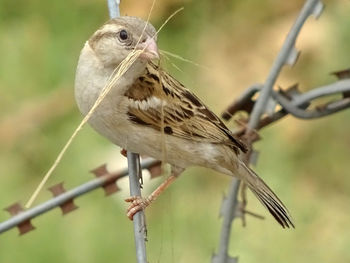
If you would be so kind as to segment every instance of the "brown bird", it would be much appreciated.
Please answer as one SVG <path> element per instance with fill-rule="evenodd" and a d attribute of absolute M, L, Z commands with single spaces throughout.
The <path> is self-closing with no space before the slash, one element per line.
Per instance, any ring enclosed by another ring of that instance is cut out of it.
<path fill-rule="evenodd" d="M 190 166 L 203 166 L 231 176 L 235 176 L 242 180 L 269 211 L 282 227 L 294 226 L 287 210 L 280 200 L 255 172 L 245 165 L 243 159 L 248 147 L 229 130 L 221 120 L 195 95 L 178 81 L 151 61 L 159 58 L 156 40 L 156 32 L 153 26 L 136 17 L 120 17 L 109 21 L 96 31 L 86 43 L 81 52 L 77 68 L 75 86 L 75 96 L 80 111 L 85 115 L 87 114 L 106 85 L 115 68 L 135 49 L 145 50 L 113 87 L 90 118 L 89 123 L 94 129 L 115 144 L 129 151 L 149 156 L 165 161 L 171 165 L 171 175 L 148 198 L 132 197 L 125 200 L 130 203 L 127 214 L 131 220 L 136 212 L 143 209 L 156 199 L 164 189 L 180 175 L 184 169 Z"/>

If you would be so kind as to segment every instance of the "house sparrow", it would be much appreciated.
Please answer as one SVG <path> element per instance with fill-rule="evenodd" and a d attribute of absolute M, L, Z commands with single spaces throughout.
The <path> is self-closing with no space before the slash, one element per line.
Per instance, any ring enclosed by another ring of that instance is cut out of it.
<path fill-rule="evenodd" d="M 126 16 L 110 20 L 97 30 L 85 44 L 81 52 L 77 68 L 75 84 L 75 97 L 79 108 L 83 115 L 87 114 L 108 82 L 114 70 L 127 56 L 133 49 L 142 49 L 142 53 L 113 87 L 89 119 L 89 123 L 95 130 L 115 144 L 129 151 L 149 156 L 165 161 L 171 165 L 171 174 L 148 198 L 132 197 L 125 200 L 130 203 L 127 214 L 131 220 L 134 214 L 147 206 L 189 166 L 203 166 L 231 176 L 235 176 L 244 181 L 259 200 L 269 211 L 282 227 L 294 226 L 287 210 L 281 201 L 256 173 L 246 166 L 243 160 L 248 147 L 228 129 L 223 122 L 190 91 L 151 60 L 159 59 L 156 41 L 156 32 L 153 26 L 139 18 Z"/>

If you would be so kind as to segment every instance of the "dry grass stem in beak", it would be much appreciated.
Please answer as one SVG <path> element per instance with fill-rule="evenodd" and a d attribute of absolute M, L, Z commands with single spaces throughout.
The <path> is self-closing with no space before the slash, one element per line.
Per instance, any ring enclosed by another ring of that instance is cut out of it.
<path fill-rule="evenodd" d="M 154 39 L 155 38 L 148 37 L 143 43 L 139 43 L 136 48 L 138 50 L 143 50 L 143 53 L 139 56 L 142 58 L 151 60 L 154 59 L 159 59 L 159 54 L 157 45 Z"/>

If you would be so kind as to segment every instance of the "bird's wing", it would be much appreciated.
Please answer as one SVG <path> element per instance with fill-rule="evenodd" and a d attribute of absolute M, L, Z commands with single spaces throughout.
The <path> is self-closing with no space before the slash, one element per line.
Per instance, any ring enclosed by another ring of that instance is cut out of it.
<path fill-rule="evenodd" d="M 211 111 L 191 92 L 175 79 L 167 73 L 158 68 L 155 64 L 149 63 L 146 69 L 146 73 L 137 79 L 133 86 L 130 87 L 125 94 L 129 99 L 128 114 L 130 121 L 136 124 L 147 126 L 170 135 L 194 141 L 228 145 L 235 150 L 239 149 L 246 153 L 247 147 L 243 142 L 234 136 L 221 120 Z"/>

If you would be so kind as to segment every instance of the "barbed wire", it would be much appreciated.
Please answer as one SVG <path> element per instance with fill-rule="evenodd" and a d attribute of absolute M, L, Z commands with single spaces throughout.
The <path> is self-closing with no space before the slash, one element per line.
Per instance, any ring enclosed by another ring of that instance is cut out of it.
<path fill-rule="evenodd" d="M 104 164 L 91 171 L 96 177 L 96 178 L 74 188 L 68 191 L 63 188 L 63 183 L 56 184 L 48 189 L 53 193 L 54 198 L 44 202 L 25 211 L 19 203 L 16 203 L 10 206 L 5 209 L 13 216 L 10 219 L 0 223 L 0 234 L 18 226 L 20 235 L 22 235 L 34 229 L 31 223 L 32 219 L 49 211 L 57 207 L 61 208 L 63 214 L 69 213 L 77 208 L 74 204 L 74 199 L 78 197 L 86 194 L 98 188 L 102 187 L 105 191 L 105 195 L 108 196 L 121 190 L 116 184 L 119 179 L 128 175 L 128 169 L 126 168 L 111 174 L 107 169 L 106 165 Z M 161 175 L 161 162 L 150 158 L 144 159 L 141 164 L 141 169 L 146 169 L 151 173 L 151 179 Z"/>
<path fill-rule="evenodd" d="M 319 118 L 332 114 L 350 107 L 350 80 L 348 79 L 350 75 L 350 70 L 343 70 L 334 73 L 340 80 L 332 84 L 314 89 L 306 93 L 302 94 L 298 89 L 298 85 L 294 85 L 285 91 L 281 89 L 277 92 L 273 90 L 276 81 L 284 65 L 294 65 L 297 60 L 299 53 L 294 46 L 299 33 L 305 22 L 310 15 L 314 15 L 318 19 L 323 9 L 323 5 L 321 1 L 317 0 L 306 0 L 304 5 L 286 38 L 283 45 L 272 66 L 269 74 L 264 84 L 256 84 L 247 89 L 243 94 L 226 109 L 222 115 L 225 120 L 230 120 L 233 115 L 239 111 L 246 111 L 249 115 L 249 119 L 239 121 L 244 126 L 234 133 L 242 137 L 250 144 L 259 139 L 256 131 L 290 114 L 298 118 L 307 119 Z M 228 249 L 233 219 L 241 217 L 245 224 L 244 214 L 245 210 L 246 200 L 238 202 L 237 198 L 240 181 L 233 177 L 228 196 L 224 198 L 220 215 L 223 216 L 223 220 L 222 227 L 217 254 L 213 255 L 212 259 L 212 263 L 237 263 L 239 258 L 229 256 Z M 322 97 L 334 95 L 335 94 L 341 94 L 342 98 L 325 104 L 319 105 L 312 110 L 307 110 L 313 100 Z M 257 156 L 253 151 L 249 151 L 247 158 L 250 163 L 255 163 Z M 257 92 L 261 92 L 256 102 L 252 98 Z M 264 113 L 273 111 L 273 113 L 263 117 Z M 281 106 L 280 110 L 275 110 L 277 105 Z"/>

